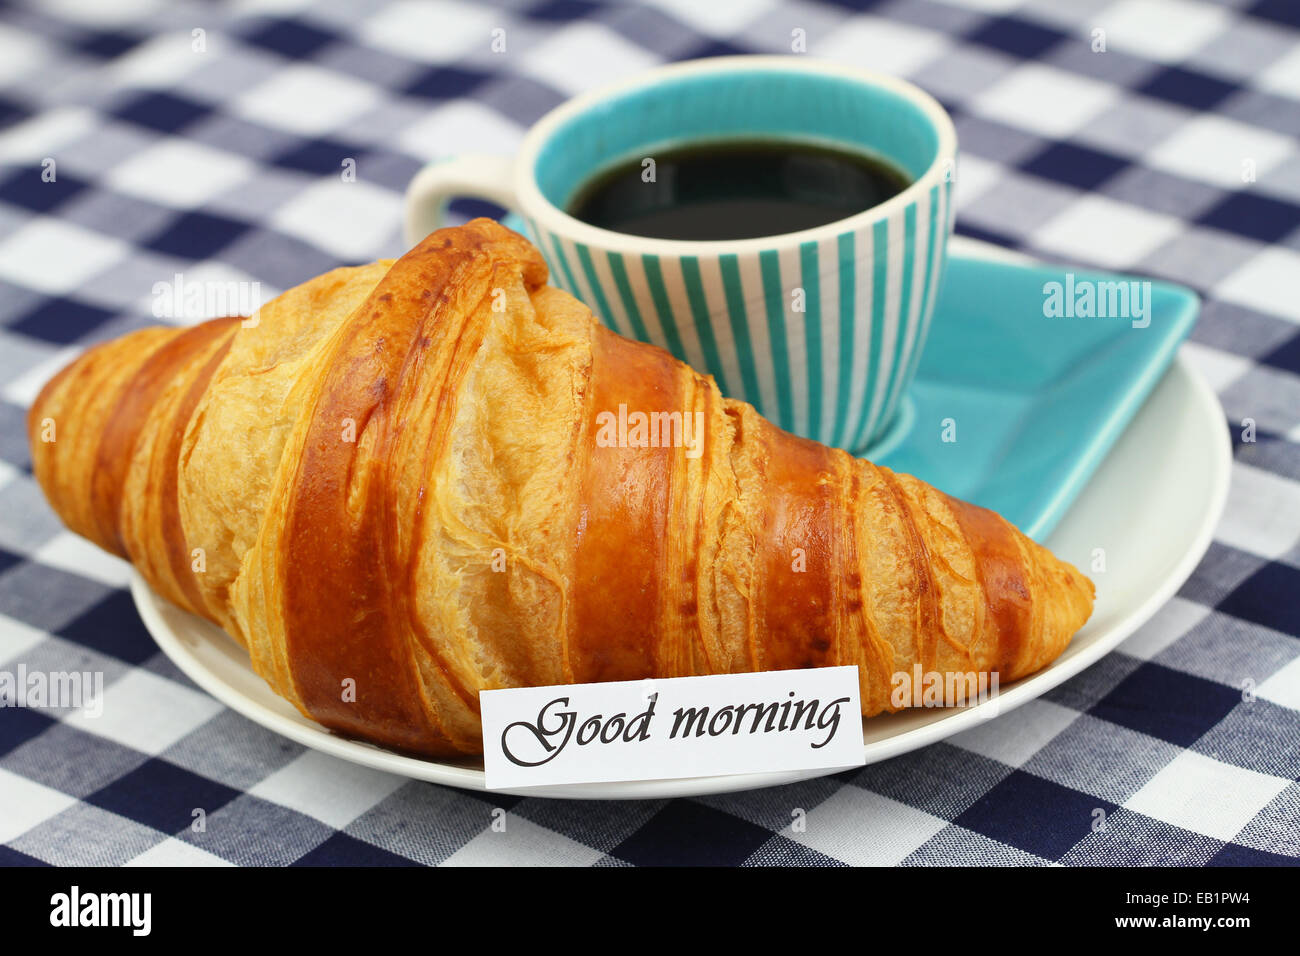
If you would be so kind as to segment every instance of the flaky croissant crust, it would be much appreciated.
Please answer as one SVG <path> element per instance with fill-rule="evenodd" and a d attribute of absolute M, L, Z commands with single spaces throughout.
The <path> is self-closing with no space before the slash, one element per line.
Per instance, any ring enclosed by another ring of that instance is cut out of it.
<path fill-rule="evenodd" d="M 442 755 L 481 753 L 478 691 L 489 688 L 858 664 L 864 715 L 892 710 L 891 678 L 912 671 L 997 673 L 1004 683 L 1044 667 L 1092 612 L 1092 582 L 989 511 L 952 499 L 918 480 L 785 433 L 658 348 L 623 339 L 599 324 L 581 303 L 549 285 L 539 252 L 519 235 L 484 219 L 434 233 L 399 260 L 334 270 L 282 294 L 250 319 L 218 319 L 187 329 L 149 328 L 92 348 L 48 383 L 29 413 L 35 474 L 70 528 L 133 562 L 156 592 L 223 627 L 247 648 L 256 671 L 303 713 L 340 732 L 415 753 Z M 628 448 L 599 438 L 618 409 L 681 413 L 704 426 L 697 443 Z"/>

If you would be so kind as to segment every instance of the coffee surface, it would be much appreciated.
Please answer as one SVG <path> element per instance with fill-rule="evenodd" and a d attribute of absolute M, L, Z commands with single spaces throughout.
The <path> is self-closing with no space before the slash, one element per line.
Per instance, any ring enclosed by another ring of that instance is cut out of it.
<path fill-rule="evenodd" d="M 817 227 L 855 215 L 895 196 L 908 186 L 908 179 L 896 167 L 868 154 L 817 144 L 764 140 L 696 143 L 635 158 L 596 174 L 577 191 L 567 211 L 578 219 L 604 229 L 651 238 L 704 241 L 745 239 L 776 235 Z"/>

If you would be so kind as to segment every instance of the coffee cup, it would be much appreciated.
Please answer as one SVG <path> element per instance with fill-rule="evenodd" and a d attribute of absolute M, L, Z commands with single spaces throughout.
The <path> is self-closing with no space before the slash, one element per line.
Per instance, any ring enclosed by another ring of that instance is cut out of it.
<path fill-rule="evenodd" d="M 924 346 L 941 281 L 952 227 L 956 136 L 950 117 L 932 97 L 908 82 L 854 67 L 797 56 L 717 57 L 665 66 L 580 96 L 552 110 L 531 128 L 514 157 L 466 155 L 427 166 L 414 178 L 406 195 L 407 239 L 417 241 L 439 226 L 452 198 L 486 198 L 510 211 L 547 260 L 552 283 L 581 299 L 607 326 L 624 335 L 655 344 L 716 379 L 724 394 L 752 403 L 761 414 L 790 432 L 866 455 L 904 425 L 905 396 Z M 649 238 L 595 226 L 570 214 L 574 198 L 595 177 L 616 164 L 685 145 L 739 140 L 816 144 L 865 153 L 900 170 L 908 184 L 889 199 L 826 224 L 782 234 L 723 240 Z"/>

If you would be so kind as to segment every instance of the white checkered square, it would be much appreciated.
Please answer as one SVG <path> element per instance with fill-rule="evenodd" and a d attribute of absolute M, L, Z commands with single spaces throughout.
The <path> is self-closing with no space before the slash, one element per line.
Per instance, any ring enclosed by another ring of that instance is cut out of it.
<path fill-rule="evenodd" d="M 213 61 L 217 51 L 211 48 L 205 34 L 203 51 L 195 50 L 195 39 L 190 29 L 162 34 L 151 38 L 110 63 L 107 68 L 107 73 L 114 83 L 126 87 L 167 90 L 174 87 L 181 78 Z"/>
<path fill-rule="evenodd" d="M 1175 236 L 1184 228 L 1181 221 L 1173 217 L 1149 211 L 1095 193 L 1084 196 L 1042 226 L 1032 237 L 1035 245 L 1054 253 L 1116 269 L 1132 269 L 1136 263 Z"/>
<path fill-rule="evenodd" d="M 566 93 L 574 94 L 629 76 L 658 64 L 658 58 L 607 28 L 595 22 L 580 22 L 553 34 L 540 44 L 522 53 L 520 65 L 522 71 Z M 573 69 L 574 63 L 582 63 L 582 70 Z"/>
<path fill-rule="evenodd" d="M 430 161 L 439 158 L 446 158 L 464 152 L 463 144 L 471 144 L 474 152 L 493 154 L 513 154 L 517 149 L 523 134 L 522 128 L 496 111 L 470 100 L 460 100 L 437 108 L 415 123 L 408 126 L 398 134 L 397 144 L 402 149 Z"/>
<path fill-rule="evenodd" d="M 245 158 L 195 142 L 170 137 L 133 156 L 124 163 L 112 169 L 105 178 L 106 186 L 165 205 L 186 209 L 197 207 L 254 176 L 258 169 Z"/>
<path fill-rule="evenodd" d="M 349 182 L 332 177 L 317 181 L 274 213 L 270 219 L 270 225 L 327 251 L 338 258 L 351 261 L 371 261 L 386 251 L 381 245 L 400 225 L 401 199 L 393 193 L 364 181 L 364 168 L 358 166 L 358 180 Z"/>
<path fill-rule="evenodd" d="M 0 132 L 0 162 L 39 166 L 47 158 L 56 159 L 55 174 L 58 172 L 57 160 L 59 148 L 89 135 L 101 122 L 92 111 L 78 107 L 55 107 Z M 32 170 L 32 176 L 40 176 L 42 169 Z"/>
<path fill-rule="evenodd" d="M 1300 711 L 1300 655 L 1297 658 L 1279 669 L 1256 687 L 1255 692 L 1257 697 L 1290 709 Z"/>
<path fill-rule="evenodd" d="M 1195 342 L 1185 341 L 1180 348 L 1182 355 L 1187 358 L 1194 368 L 1204 376 L 1213 390 L 1219 392 L 1249 372 L 1253 363 L 1248 359 L 1232 353 Z"/>
<path fill-rule="evenodd" d="M 1014 714 L 1003 719 L 987 721 L 952 737 L 950 742 L 965 749 L 1013 767 L 1021 767 L 1079 716 L 1077 711 L 1043 700 L 1035 700 L 1015 709 Z"/>
<path fill-rule="evenodd" d="M 1190 178 L 1197 179 L 1228 189 L 1249 188 L 1245 177 L 1252 170 L 1257 179 L 1265 178 L 1267 173 L 1293 154 L 1296 144 L 1287 137 L 1221 116 L 1201 114 L 1184 125 L 1143 158 L 1150 166 Z"/>
<path fill-rule="evenodd" d="M 966 8 L 992 14 L 1008 13 L 1015 10 L 1023 4 L 1024 0 L 949 0 L 949 5 Z"/>
<path fill-rule="evenodd" d="M 1124 654 L 1146 660 L 1151 660 L 1210 615 L 1211 610 L 1199 603 L 1175 596 L 1159 610 L 1156 614 L 1121 645 L 1121 649 Z"/>
<path fill-rule="evenodd" d="M 20 286 L 55 295 L 61 295 L 71 292 L 115 263 L 130 255 L 131 247 L 123 241 L 107 237 L 59 219 L 40 217 L 12 233 L 0 243 L 0 277 Z"/>
<path fill-rule="evenodd" d="M 505 27 L 507 16 L 484 5 L 440 0 L 408 0 L 389 5 L 363 23 L 360 29 L 361 42 L 411 59 L 428 63 L 444 63 L 466 55 L 485 55 L 491 53 L 492 29 Z M 510 54 L 509 31 L 505 34 L 506 54 Z"/>
<path fill-rule="evenodd" d="M 257 784 L 248 792 L 252 795 L 274 802 L 315 818 L 337 829 L 343 829 L 364 813 L 382 801 L 407 782 L 407 778 L 361 766 L 314 751 L 308 751 Z"/>
<path fill-rule="evenodd" d="M 1006 173 L 1006 169 L 999 164 L 968 154 L 962 154 L 958 160 L 954 182 L 955 196 L 955 206 L 959 212 L 995 186 Z"/>
<path fill-rule="evenodd" d="M 1220 762 L 1191 751 L 1183 751 L 1125 803 L 1125 807 L 1170 824 L 1229 842 L 1252 818 L 1289 785 L 1291 781 Z"/>
<path fill-rule="evenodd" d="M 80 730 L 103 737 L 150 755 L 156 755 L 199 727 L 223 709 L 219 703 L 204 693 L 142 669 L 134 669 L 104 688 L 102 714 L 90 717 L 82 710 L 69 711 L 64 721 Z"/>
<path fill-rule="evenodd" d="M 1271 65 L 1254 79 L 1254 84 L 1263 90 L 1296 100 L 1300 100 L 1300 45 L 1296 45 L 1292 51 Z"/>
<path fill-rule="evenodd" d="M 161 842 L 123 864 L 129 867 L 230 867 L 234 864 L 200 848 L 169 836 Z"/>
<path fill-rule="evenodd" d="M 41 7 L 43 13 L 56 16 L 84 27 L 97 28 L 108 28 L 127 27 L 149 22 L 151 18 L 161 16 L 166 6 L 162 0 L 117 0 L 108 4 L 95 0 L 44 0 Z"/>
<path fill-rule="evenodd" d="M 1205 4 L 1180 0 L 1123 0 L 1095 15 L 1096 27 L 1106 30 L 1107 47 L 1125 51 L 1146 59 L 1167 63 L 1177 63 L 1228 28 L 1231 16 L 1228 11 Z"/>
<path fill-rule="evenodd" d="M 740 30 L 774 5 L 775 0 L 730 0 L 726 3 L 704 2 L 697 0 L 649 0 L 647 5 L 655 7 L 693 28 L 712 36 L 728 36 Z"/>
<path fill-rule="evenodd" d="M 504 818 L 505 830 L 492 830 L 493 819 L 490 806 L 484 803 L 484 830 L 445 860 L 441 866 L 512 866 L 590 866 L 604 856 L 602 852 L 577 842 L 564 835 L 538 825 L 523 817 L 507 814 Z"/>
<path fill-rule="evenodd" d="M 113 587 L 125 588 L 130 584 L 131 566 L 125 561 L 101 549 L 84 538 L 69 531 L 62 531 L 36 551 L 33 558 L 36 562 L 95 580 Z"/>
<path fill-rule="evenodd" d="M 0 843 L 8 842 L 41 823 L 51 818 L 77 802 L 75 798 L 0 768 Z"/>
<path fill-rule="evenodd" d="M 0 24 L 0 86 L 22 77 L 30 72 L 50 56 L 50 46 L 40 38 L 28 32 L 20 31 L 6 24 Z"/>
<path fill-rule="evenodd" d="M 0 663 L 16 660 L 41 643 L 47 634 L 11 617 L 0 614 Z"/>
<path fill-rule="evenodd" d="M 45 384 L 61 369 L 83 350 L 77 346 L 66 346 L 51 352 L 41 361 L 35 364 L 0 388 L 0 394 L 5 400 L 22 407 L 29 407 Z"/>
<path fill-rule="evenodd" d="M 951 49 L 951 42 L 946 35 L 875 16 L 860 16 L 852 19 L 815 42 L 813 47 L 818 57 L 842 61 L 854 66 L 899 76 L 907 76 Z"/>
<path fill-rule="evenodd" d="M 294 63 L 236 99 L 230 105 L 231 112 L 272 128 L 308 136 L 321 136 L 346 125 L 349 120 L 377 103 L 385 94 L 378 87 L 308 63 Z"/>
<path fill-rule="evenodd" d="M 1300 274 L 1300 252 L 1277 246 L 1272 246 L 1265 249 L 1224 278 L 1212 291 L 1219 298 L 1300 323 L 1300 296 L 1296 295 L 1296 281 Z"/>
<path fill-rule="evenodd" d="M 949 824 L 944 820 L 878 794 L 852 786 L 845 786 L 826 800 L 808 811 L 802 821 L 803 829 L 796 832 L 793 823 L 781 833 L 788 838 L 853 866 L 887 866 L 897 864 Z"/>
<path fill-rule="evenodd" d="M 1121 94 L 1120 90 L 1107 84 L 1039 63 L 1029 62 L 1016 68 L 1004 78 L 975 98 L 969 104 L 974 112 L 1017 128 L 1028 129 L 1041 136 L 1067 137 L 1115 103 Z"/>
<path fill-rule="evenodd" d="M 1216 539 L 1241 550 L 1271 559 L 1284 555 L 1300 544 L 1300 485 L 1273 473 L 1242 462 L 1235 462 L 1225 512 L 1215 534 Z"/>

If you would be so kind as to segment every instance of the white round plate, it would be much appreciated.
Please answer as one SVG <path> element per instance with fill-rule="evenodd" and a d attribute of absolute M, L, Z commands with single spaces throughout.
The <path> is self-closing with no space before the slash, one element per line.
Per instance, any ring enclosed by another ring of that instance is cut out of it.
<path fill-rule="evenodd" d="M 1000 689 L 998 696 L 976 706 L 954 710 L 919 709 L 864 720 L 865 760 L 873 763 L 929 745 L 992 718 L 1015 720 L 1002 715 L 1064 682 L 1118 646 L 1175 594 L 1206 552 L 1227 497 L 1231 457 L 1222 409 L 1209 386 L 1180 354 L 1046 544 L 1058 555 L 1087 570 L 1095 548 L 1105 548 L 1107 571 L 1093 575 L 1098 595 L 1092 618 L 1051 667 Z M 303 745 L 366 766 L 422 780 L 469 789 L 486 789 L 481 761 L 441 762 L 402 755 L 337 736 L 303 716 L 252 671 L 246 651 L 220 629 L 165 602 L 133 571 L 131 591 L 144 623 L 165 654 L 195 683 L 240 714 Z M 661 780 L 559 786 L 509 792 L 539 796 L 591 799 L 637 799 L 703 795 L 779 785 L 822 775 L 833 771 L 795 771 Z M 981 247 L 954 238 L 952 248 L 968 254 Z"/>

